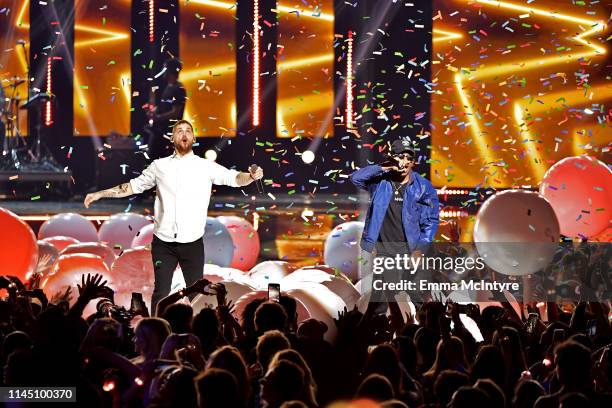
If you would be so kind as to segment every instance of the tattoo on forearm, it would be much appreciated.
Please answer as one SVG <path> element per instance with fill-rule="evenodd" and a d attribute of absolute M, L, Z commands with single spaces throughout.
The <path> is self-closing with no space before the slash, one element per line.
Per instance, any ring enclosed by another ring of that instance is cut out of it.
<path fill-rule="evenodd" d="M 127 194 L 128 192 L 129 187 L 129 183 L 124 183 L 122 184 L 114 187 L 100 192 L 100 196 L 104 198 L 107 198 L 120 197 Z"/>

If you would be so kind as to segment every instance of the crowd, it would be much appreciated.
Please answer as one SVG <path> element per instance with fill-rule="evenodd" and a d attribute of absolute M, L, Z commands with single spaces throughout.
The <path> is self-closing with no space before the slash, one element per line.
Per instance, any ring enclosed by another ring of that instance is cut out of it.
<path fill-rule="evenodd" d="M 193 286 L 163 299 L 151 313 L 145 308 L 124 308 L 113 303 L 113 294 L 100 276 L 84 276 L 77 293 L 45 294 L 39 287 L 40 279 L 23 282 L 13 277 L 0 277 L 0 288 L 5 297 L 0 302 L 0 336 L 3 371 L 2 386 L 76 386 L 76 406 L 88 407 L 157 407 L 248 408 L 255 407 L 288 408 L 346 406 L 358 400 L 369 400 L 381 407 L 517 407 L 612 407 L 612 336 L 609 303 L 546 304 L 546 321 L 541 320 L 538 309 L 529 305 L 529 316 L 521 316 L 509 305 L 465 308 L 433 301 L 417 305 L 416 315 L 403 315 L 397 303 L 389 302 L 386 313 L 379 313 L 382 305 L 372 302 L 363 313 L 356 309 L 339 311 L 336 322 L 338 335 L 332 345 L 324 339 L 328 326 L 312 318 L 297 324 L 296 300 L 283 294 L 277 302 L 262 298 L 249 302 L 241 316 L 234 316 L 232 303 L 226 301 L 225 287 L 202 279 Z M 205 308 L 194 315 L 193 308 L 179 299 L 202 292 L 217 297 L 218 308 Z M 483 340 L 478 342 L 461 321 L 460 312 L 475 320 Z M 88 302 L 97 302 L 97 314 L 82 316 Z"/>

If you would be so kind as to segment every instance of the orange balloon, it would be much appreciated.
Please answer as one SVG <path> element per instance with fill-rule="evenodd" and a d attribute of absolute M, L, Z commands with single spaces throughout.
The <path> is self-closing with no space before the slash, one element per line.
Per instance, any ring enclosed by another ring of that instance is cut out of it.
<path fill-rule="evenodd" d="M 68 245 L 60 254 L 87 253 L 96 255 L 100 256 L 108 267 L 110 268 L 115 260 L 116 256 L 114 250 L 108 245 L 104 243 L 96 242 L 86 242 L 73 244 Z"/>
<path fill-rule="evenodd" d="M 108 268 L 100 256 L 89 254 L 64 254 L 59 257 L 56 262 L 50 275 L 43 279 L 42 287 L 49 298 L 59 292 L 64 292 L 68 287 L 72 287 L 72 295 L 71 304 L 74 304 L 79 294 L 77 284 L 81 284 L 83 275 L 92 274 L 103 274 L 103 280 L 107 280 L 106 285 L 114 289 L 114 286 Z M 91 302 L 85 310 L 84 317 L 95 312 L 95 306 L 96 302 Z"/>
<path fill-rule="evenodd" d="M 64 236 L 53 236 L 55 237 L 50 237 L 40 240 L 51 244 L 56 247 L 56 249 L 60 252 L 64 250 L 68 245 L 79 243 L 79 241 L 75 238 Z"/>
<path fill-rule="evenodd" d="M 4 275 L 12 275 L 24 280 L 28 278 L 30 273 L 34 272 L 38 261 L 38 249 L 36 237 L 29 225 L 22 220 L 15 214 L 8 210 L 0 207 L 0 264 L 2 265 L 0 273 Z"/>

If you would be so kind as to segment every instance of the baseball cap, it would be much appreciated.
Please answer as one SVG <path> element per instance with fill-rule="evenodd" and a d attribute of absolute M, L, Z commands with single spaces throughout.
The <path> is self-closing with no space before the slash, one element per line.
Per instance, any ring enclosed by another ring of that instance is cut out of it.
<path fill-rule="evenodd" d="M 392 142 L 390 152 L 392 155 L 396 155 L 404 153 L 408 153 L 415 157 L 415 150 L 413 146 L 412 141 L 408 138 L 400 138 Z"/>

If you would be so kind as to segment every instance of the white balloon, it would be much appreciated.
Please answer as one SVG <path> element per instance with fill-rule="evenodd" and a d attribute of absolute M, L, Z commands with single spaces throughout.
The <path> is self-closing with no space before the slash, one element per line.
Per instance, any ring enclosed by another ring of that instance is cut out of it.
<path fill-rule="evenodd" d="M 321 284 L 339 296 L 346 304 L 348 309 L 352 309 L 360 297 L 360 293 L 350 281 L 347 277 L 340 273 L 335 275 L 332 268 L 323 265 L 313 266 L 300 268 L 284 278 L 281 282 L 281 286 L 289 288 L 294 286 L 300 282 L 307 282 Z"/>
<path fill-rule="evenodd" d="M 286 276 L 293 272 L 297 267 L 285 261 L 264 261 L 254 266 L 248 273 L 249 278 L 256 283 L 257 287 L 263 290 L 267 290 L 269 283 L 279 283 Z"/>
<path fill-rule="evenodd" d="M 537 193 L 524 190 L 508 190 L 495 194 L 484 203 L 477 214 L 474 230 L 474 239 L 478 252 L 488 266 L 500 273 L 507 275 L 525 275 L 537 272 L 546 266 L 551 262 L 557 247 L 560 235 L 559 223 L 552 207 L 548 201 Z"/>
<path fill-rule="evenodd" d="M 329 234 L 326 240 L 324 250 L 324 256 L 325 264 L 337 269 L 355 282 L 359 277 L 359 261 L 361 249 L 360 242 L 364 226 L 364 222 L 351 221 L 336 226 Z"/>
<path fill-rule="evenodd" d="M 311 317 L 323 322 L 327 325 L 328 329 L 324 336 L 327 341 L 333 342 L 337 335 L 337 329 L 333 318 L 338 318 L 338 312 L 343 310 L 346 306 L 343 300 L 337 295 L 323 285 L 314 283 L 302 283 L 300 287 L 286 291 L 287 295 L 292 296 L 302 303 L 308 311 Z"/>

